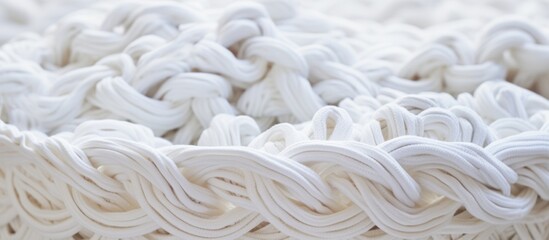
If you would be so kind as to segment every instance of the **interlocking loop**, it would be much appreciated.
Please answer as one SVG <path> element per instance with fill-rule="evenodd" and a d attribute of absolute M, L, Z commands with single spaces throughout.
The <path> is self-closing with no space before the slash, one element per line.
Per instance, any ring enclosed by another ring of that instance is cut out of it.
<path fill-rule="evenodd" d="M 158 137 L 146 127 L 113 120 L 88 121 L 77 127 L 73 133 L 64 133 L 50 137 L 34 132 L 21 132 L 11 125 L 2 123 L 0 127 L 0 150 L 5 202 L 3 223 L 26 233 L 55 238 L 64 238 L 89 231 L 105 237 L 127 237 L 166 233 L 181 238 L 267 238 L 280 235 L 303 239 L 364 237 L 376 235 L 376 227 L 389 237 L 418 238 L 442 234 L 465 233 L 481 237 L 507 225 L 520 231 L 545 222 L 549 189 L 545 179 L 548 174 L 549 132 L 537 128 L 540 124 L 538 119 L 511 112 L 506 123 L 499 119 L 493 123 L 482 121 L 487 115 L 462 105 L 457 101 L 448 109 L 436 106 L 442 103 L 430 100 L 441 96 L 427 94 L 423 95 L 406 95 L 364 114 L 372 117 L 355 123 L 344 108 L 326 107 L 319 110 L 310 122 L 298 125 L 280 124 L 259 134 L 259 128 L 251 118 L 222 115 L 215 117 L 210 128 L 203 132 L 199 144 L 214 147 L 174 145 Z M 484 84 L 467 103 L 480 103 L 505 89 L 517 95 L 540 101 L 524 104 L 525 109 L 546 104 L 530 92 L 509 84 Z M 500 138 L 493 129 L 508 128 L 525 121 L 533 127 L 531 132 L 518 131 Z M 535 116 L 548 112 L 546 108 L 529 113 Z M 502 105 L 513 111 L 513 106 Z"/>
<path fill-rule="evenodd" d="M 505 78 L 519 85 L 545 94 L 545 84 L 541 83 L 546 70 L 537 63 L 545 61 L 547 36 L 537 25 L 522 19 L 501 19 L 479 31 L 476 43 L 458 30 L 434 32 L 410 27 L 391 27 L 373 30 L 367 41 L 354 26 L 299 9 L 290 1 L 267 1 L 263 3 L 236 3 L 220 12 L 195 10 L 193 6 L 171 3 L 129 3 L 83 11 L 89 18 L 74 14 L 64 19 L 43 37 L 29 35 L 8 43 L 0 51 L 1 69 L 2 119 L 23 129 L 36 129 L 50 134 L 72 130 L 80 123 L 90 119 L 107 118 L 131 121 L 152 128 L 156 136 L 162 136 L 176 143 L 194 143 L 216 114 L 243 114 L 253 117 L 264 129 L 278 122 L 296 123 L 310 120 L 316 111 L 326 104 L 337 104 L 347 99 L 362 96 L 378 98 L 390 88 L 409 93 L 428 91 L 444 91 L 454 94 L 474 91 L 481 83 Z M 402 42 L 404 36 L 415 41 Z"/>
<path fill-rule="evenodd" d="M 40 35 L 24 34 L 0 47 L 0 239 L 100 239 L 104 238 L 253 239 L 335 239 L 362 238 L 390 239 L 549 238 L 549 100 L 549 87 L 545 82 L 549 40 L 539 22 L 516 18 L 501 18 L 489 24 L 470 22 L 422 29 L 407 25 L 389 25 L 364 21 L 357 24 L 300 7 L 292 1 L 270 0 L 234 3 L 217 9 L 176 2 L 144 2 L 110 3 L 71 14 Z M 386 14 L 395 4 L 389 3 L 371 18 L 390 19 Z M 426 16 L 416 25 L 429 25 Z"/>

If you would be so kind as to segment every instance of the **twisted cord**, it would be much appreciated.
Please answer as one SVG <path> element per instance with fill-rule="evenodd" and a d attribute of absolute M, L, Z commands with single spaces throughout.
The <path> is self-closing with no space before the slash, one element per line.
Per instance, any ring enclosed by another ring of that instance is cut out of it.
<path fill-rule="evenodd" d="M 234 146 L 207 147 L 174 145 L 153 135 L 152 131 L 137 125 L 109 120 L 88 122 L 78 127 L 74 133 L 49 137 L 31 132 L 20 132 L 11 125 L 1 124 L 1 143 L 7 198 L 12 210 L 4 222 L 19 218 L 40 235 L 55 238 L 72 236 L 84 228 L 102 236 L 117 237 L 139 236 L 161 229 L 171 235 L 184 238 L 236 238 L 251 233 L 263 222 L 267 222 L 283 235 L 298 238 L 345 238 L 372 235 L 375 226 L 390 236 L 409 238 L 425 237 L 438 233 L 477 233 L 487 231 L 494 225 L 539 223 L 545 221 L 549 188 L 544 182 L 549 135 L 543 132 L 523 133 L 490 142 L 487 146 L 465 142 L 447 142 L 425 137 L 412 136 L 414 132 L 394 136 L 376 145 L 353 141 L 352 119 L 345 111 L 334 108 L 325 108 L 316 114 L 310 130 L 305 127 L 300 139 L 298 130 L 287 124 L 281 124 L 262 134 L 271 138 L 259 136 L 246 148 Z M 273 151 L 277 139 L 284 136 L 286 146 Z M 287 128 L 285 134 L 276 136 L 275 132 Z M 307 140 L 307 131 L 312 132 L 313 140 Z M 479 225 L 474 230 L 468 229 L 471 224 Z M 441 114 L 433 109 L 433 115 Z"/>
<path fill-rule="evenodd" d="M 88 120 L 105 118 L 131 121 L 152 128 L 156 136 L 163 136 L 175 143 L 195 143 L 216 114 L 244 114 L 254 117 L 264 130 L 277 122 L 299 123 L 309 120 L 322 105 L 339 103 L 347 99 L 362 96 L 378 97 L 387 87 L 408 93 L 443 90 L 455 94 L 472 91 L 482 82 L 500 79 L 507 75 L 508 80 L 544 94 L 542 79 L 546 69 L 530 62 L 544 62 L 546 35 L 535 23 L 515 19 L 499 20 L 479 31 L 477 45 L 458 30 L 436 35 L 408 28 L 392 28 L 374 31 L 365 37 L 358 28 L 299 9 L 289 2 L 236 3 L 220 12 L 206 9 L 200 13 L 189 6 L 178 3 L 120 4 L 115 7 L 84 10 L 89 19 L 76 14 L 63 20 L 44 37 L 28 36 L 6 44 L 0 52 L 0 61 L 10 64 L 2 65 L 1 119 L 22 129 L 35 129 L 52 134 L 72 130 L 79 124 Z M 419 39 L 411 44 L 394 41 L 394 34 Z M 508 53 L 514 60 L 513 65 L 502 57 Z M 345 35 L 339 39 L 333 34 L 343 31 Z M 377 39 L 370 43 L 366 39 Z"/>
<path fill-rule="evenodd" d="M 340 103 L 340 107 L 346 110 L 355 122 L 361 124 L 367 124 L 373 119 L 379 119 L 383 114 L 386 121 L 391 122 L 400 120 L 403 124 L 393 123 L 393 126 L 402 127 L 402 130 L 396 129 L 392 131 L 401 132 L 405 131 L 406 122 L 418 121 L 415 116 L 423 116 L 437 112 L 441 112 L 438 118 L 442 117 L 446 119 L 443 124 L 452 128 L 470 129 L 472 131 L 464 134 L 469 135 L 486 136 L 488 142 L 495 138 L 500 138 L 528 131 L 547 131 L 548 127 L 547 122 L 549 103 L 546 99 L 516 85 L 500 82 L 487 82 L 478 87 L 474 94 L 464 93 L 454 98 L 444 93 L 404 94 L 400 93 L 394 94 L 387 93 L 375 98 L 360 96 L 352 100 L 348 99 Z M 443 128 L 433 131 L 439 133 L 450 131 Z M 451 109 L 450 112 L 441 109 Z M 466 127 L 462 124 L 472 125 Z M 386 109 L 391 106 L 391 110 Z M 460 140 L 468 142 L 470 140 Z M 465 119 L 468 123 L 463 122 Z"/>
<path fill-rule="evenodd" d="M 546 70 L 541 64 L 547 56 L 547 35 L 538 22 L 503 18 L 488 24 L 472 24 L 420 30 L 410 26 L 388 26 L 372 23 L 358 26 L 343 20 L 299 8 L 291 1 L 265 1 L 257 3 L 236 3 L 220 9 L 201 8 L 180 3 L 140 3 L 108 4 L 80 11 L 60 21 L 42 36 L 27 33 L 0 48 L 0 238 L 42 239 L 47 238 L 100 239 L 104 238 L 267 239 L 422 238 L 426 239 L 495 238 L 545 239 L 549 237 L 548 200 L 549 110 Z"/>

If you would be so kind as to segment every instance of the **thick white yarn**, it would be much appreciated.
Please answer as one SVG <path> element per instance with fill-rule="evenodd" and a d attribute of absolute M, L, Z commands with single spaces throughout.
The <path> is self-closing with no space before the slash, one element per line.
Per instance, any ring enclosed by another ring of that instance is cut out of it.
<path fill-rule="evenodd" d="M 549 101 L 543 61 L 549 56 L 546 30 L 537 23 L 517 18 L 503 18 L 489 24 L 475 22 L 452 27 L 420 29 L 409 26 L 388 27 L 373 22 L 357 24 L 299 8 L 291 1 L 265 1 L 258 3 L 238 3 L 222 8 L 197 8 L 181 3 L 131 3 L 87 9 L 64 18 L 42 36 L 26 34 L 3 45 L 0 55 L 0 239 L 176 238 L 183 239 L 320 239 L 374 238 L 477 239 L 549 239 Z"/>

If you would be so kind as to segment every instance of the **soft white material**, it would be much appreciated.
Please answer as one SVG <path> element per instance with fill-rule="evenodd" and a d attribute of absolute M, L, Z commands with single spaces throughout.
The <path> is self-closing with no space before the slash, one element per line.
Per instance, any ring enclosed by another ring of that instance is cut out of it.
<path fill-rule="evenodd" d="M 242 236 L 261 239 L 277 239 L 289 236 L 300 239 L 367 237 L 377 236 L 411 238 L 434 236 L 449 238 L 456 234 L 463 237 L 506 236 L 508 227 L 522 239 L 541 239 L 528 234 L 548 237 L 549 163 L 549 101 L 508 83 L 484 84 L 473 96 L 466 94 L 455 100 L 450 97 L 443 101 L 445 95 L 406 95 L 372 110 L 362 109 L 361 116 L 370 116 L 368 121 L 354 122 L 348 112 L 340 108 L 326 107 L 318 111 L 310 122 L 300 125 L 280 124 L 258 135 L 258 128 L 250 118 L 221 115 L 214 118 L 211 128 L 205 130 L 199 142 L 210 147 L 175 145 L 155 136 L 146 127 L 111 120 L 89 121 L 77 127 L 75 131 L 48 137 L 36 132 L 20 132 L 10 125 L 0 125 L 0 151 L 4 185 L 2 222 L 7 223 L 21 236 L 64 238 L 78 234 L 86 238 L 97 235 L 113 238 L 162 235 L 167 234 L 186 239 L 222 238 L 233 239 Z M 467 104 L 495 109 L 506 118 L 490 121 L 495 111 L 476 111 Z M 503 103 L 509 98 L 499 98 L 504 91 L 521 100 L 519 107 Z M 248 147 L 240 147 L 251 138 Z"/>
<path fill-rule="evenodd" d="M 414 238 L 421 239 L 549 239 L 549 108 L 546 60 L 549 56 L 548 37 L 542 21 L 515 17 L 461 24 L 443 23 L 426 29 L 366 21 L 351 21 L 299 7 L 295 1 L 266 1 L 230 4 L 193 5 L 177 2 L 133 2 L 103 5 L 75 12 L 48 29 L 44 35 L 28 34 L 16 38 L 0 48 L 0 239 L 99 239 L 103 238 L 174 239 L 372 239 Z M 393 22 L 380 15 L 380 22 Z"/>
<path fill-rule="evenodd" d="M 48 133 L 71 131 L 80 123 L 90 119 L 105 118 L 128 120 L 151 128 L 156 135 L 161 135 L 177 143 L 194 143 L 216 114 L 245 114 L 258 120 L 262 130 L 277 122 L 301 122 L 309 120 L 321 106 L 361 95 L 376 97 L 381 87 L 387 87 L 408 93 L 445 90 L 451 93 L 470 92 L 483 82 L 506 78 L 516 84 L 549 94 L 542 80 L 547 72 L 542 63 L 549 52 L 545 44 L 548 40 L 543 29 L 523 19 L 500 19 L 469 36 L 452 27 L 442 31 L 398 26 L 385 28 L 378 24 L 358 26 L 297 8 L 291 1 L 267 1 L 265 6 L 257 3 L 237 3 L 223 9 L 200 9 L 179 3 L 120 4 L 107 11 L 105 7 L 82 10 L 65 18 L 43 37 L 27 36 L 4 45 L 0 51 L 1 92 L 3 97 L 0 101 L 2 107 L 1 118 L 23 129 L 36 129 Z M 478 38 L 475 45 L 471 38 Z"/>
<path fill-rule="evenodd" d="M 31 31 L 40 32 L 44 30 L 50 25 L 72 11 L 75 10 L 92 5 L 93 1 L 87 0 L 0 0 L 0 44 L 4 43 L 20 34 L 24 34 Z M 118 0 L 109 0 L 113 2 Z"/>

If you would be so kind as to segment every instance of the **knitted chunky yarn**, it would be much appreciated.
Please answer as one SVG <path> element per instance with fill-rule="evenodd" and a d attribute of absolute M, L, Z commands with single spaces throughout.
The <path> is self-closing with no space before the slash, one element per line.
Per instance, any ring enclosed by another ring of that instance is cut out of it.
<path fill-rule="evenodd" d="M 467 15 L 471 21 L 453 21 L 446 13 L 407 24 L 406 10 L 393 17 L 383 14 L 399 7 L 391 0 L 363 18 L 342 6 L 318 4 L 307 9 L 292 1 L 269 1 L 205 4 L 178 2 L 112 2 L 78 10 L 46 29 L 43 34 L 22 34 L 5 43 L 0 50 L 0 239 L 403 239 L 549 239 L 549 86 L 548 81 L 549 39 L 543 19 L 505 16 L 496 11 L 486 13 L 499 18 L 492 21 Z M 348 12 L 347 18 L 321 12 Z M 448 3 L 437 7 L 451 13 Z M 516 11 L 535 12 L 535 8 L 523 8 Z"/>

